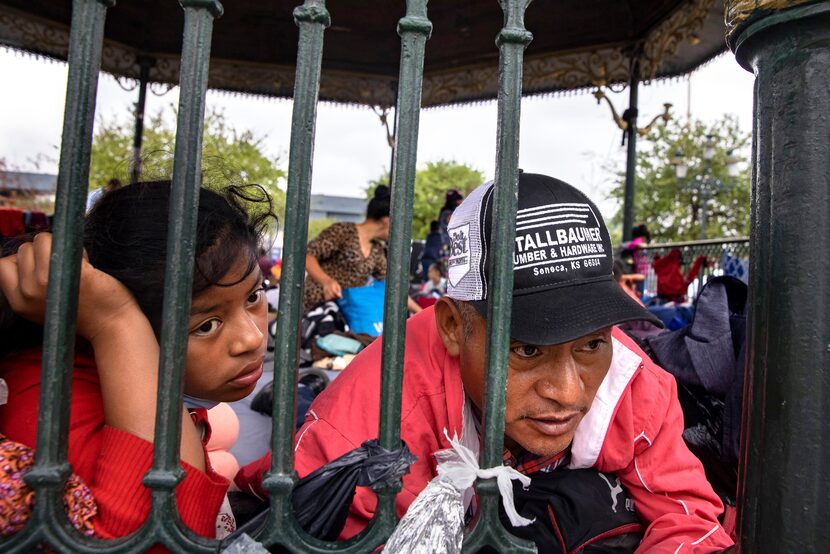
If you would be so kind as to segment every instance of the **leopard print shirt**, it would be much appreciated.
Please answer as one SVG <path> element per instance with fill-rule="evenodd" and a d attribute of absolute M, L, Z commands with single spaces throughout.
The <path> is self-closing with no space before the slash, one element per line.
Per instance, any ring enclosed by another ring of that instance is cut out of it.
<path fill-rule="evenodd" d="M 331 277 L 339 282 L 342 288 L 363 287 L 370 276 L 384 280 L 387 270 L 387 262 L 384 250 L 380 243 L 373 242 L 369 256 L 364 258 L 360 245 L 357 229 L 355 223 L 335 223 L 323 231 L 307 245 L 307 253 L 315 257 L 324 271 Z M 311 278 L 307 278 L 305 283 L 304 304 L 304 313 L 324 301 L 322 286 Z"/>

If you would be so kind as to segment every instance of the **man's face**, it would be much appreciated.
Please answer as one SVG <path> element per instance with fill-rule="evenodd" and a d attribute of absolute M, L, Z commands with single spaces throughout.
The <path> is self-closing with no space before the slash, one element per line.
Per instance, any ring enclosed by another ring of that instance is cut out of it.
<path fill-rule="evenodd" d="M 508 365 L 507 392 L 505 419 L 505 446 L 514 451 L 519 447 L 534 454 L 546 456 L 559 453 L 571 444 L 577 426 L 589 409 L 600 384 L 609 370 L 612 358 L 611 326 L 570 342 L 549 346 L 540 346 L 511 341 Z M 468 330 L 465 334 L 461 314 L 451 300 L 445 299 L 436 308 L 436 320 L 441 336 L 451 355 L 458 355 L 463 383 L 467 395 L 479 410 L 483 407 L 485 375 L 486 321 L 471 309 L 466 311 Z M 448 317 L 459 317 L 458 326 L 444 320 Z"/>

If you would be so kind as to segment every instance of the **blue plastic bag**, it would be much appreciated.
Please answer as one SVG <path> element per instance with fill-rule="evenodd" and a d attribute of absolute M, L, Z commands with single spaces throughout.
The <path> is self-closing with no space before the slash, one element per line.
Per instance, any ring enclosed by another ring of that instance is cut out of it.
<path fill-rule="evenodd" d="M 380 336 L 383 331 L 383 320 L 385 289 L 385 281 L 376 280 L 366 286 L 343 289 L 341 298 L 337 302 L 351 330 L 358 334 L 363 333 L 373 336 Z"/>

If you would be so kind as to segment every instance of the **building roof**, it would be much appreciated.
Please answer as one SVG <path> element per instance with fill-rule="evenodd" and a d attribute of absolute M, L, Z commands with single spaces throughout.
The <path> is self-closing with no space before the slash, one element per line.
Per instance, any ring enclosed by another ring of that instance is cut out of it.
<path fill-rule="evenodd" d="M 629 82 L 631 52 L 639 52 L 640 72 L 644 80 L 684 75 L 726 49 L 723 0 L 534 0 L 526 12 L 525 25 L 535 36 L 525 52 L 524 94 L 547 94 Z M 382 106 L 395 106 L 401 44 L 396 25 L 405 14 L 405 1 L 329 0 L 326 4 L 332 23 L 325 32 L 320 93 L 321 100 Z M 232 92 L 281 97 L 292 97 L 299 32 L 292 13 L 300 0 L 236 0 L 224 2 L 224 15 L 215 21 L 208 87 Z M 425 107 L 493 99 L 497 93 L 499 52 L 493 41 L 504 24 L 504 15 L 497 1 L 445 0 L 428 4 L 427 16 L 433 27 L 426 48 L 422 101 Z M 151 82 L 178 84 L 183 12 L 178 3 L 167 0 L 118 2 L 107 11 L 102 69 L 114 75 L 138 79 L 141 59 L 155 60 L 149 72 Z M 67 58 L 71 0 L 0 0 L 0 44 L 60 60 Z"/>
<path fill-rule="evenodd" d="M 0 190 L 14 190 L 24 192 L 35 192 L 41 194 L 54 194 L 57 186 L 57 175 L 37 173 L 10 171 L 0 171 Z"/>

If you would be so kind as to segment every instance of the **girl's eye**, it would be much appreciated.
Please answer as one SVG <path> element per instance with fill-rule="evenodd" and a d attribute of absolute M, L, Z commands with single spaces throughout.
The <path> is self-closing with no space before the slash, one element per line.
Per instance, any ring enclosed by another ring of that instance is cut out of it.
<path fill-rule="evenodd" d="M 219 328 L 220 322 L 218 319 L 210 319 L 202 323 L 194 329 L 193 334 L 200 335 L 206 335 L 210 334 Z"/>
<path fill-rule="evenodd" d="M 247 300 L 249 304 L 255 304 L 264 297 L 265 292 L 264 288 L 259 288 L 250 294 Z"/>
<path fill-rule="evenodd" d="M 513 353 L 514 353 L 521 358 L 531 358 L 535 356 L 539 353 L 538 347 L 531 345 L 522 344 L 512 348 Z"/>

